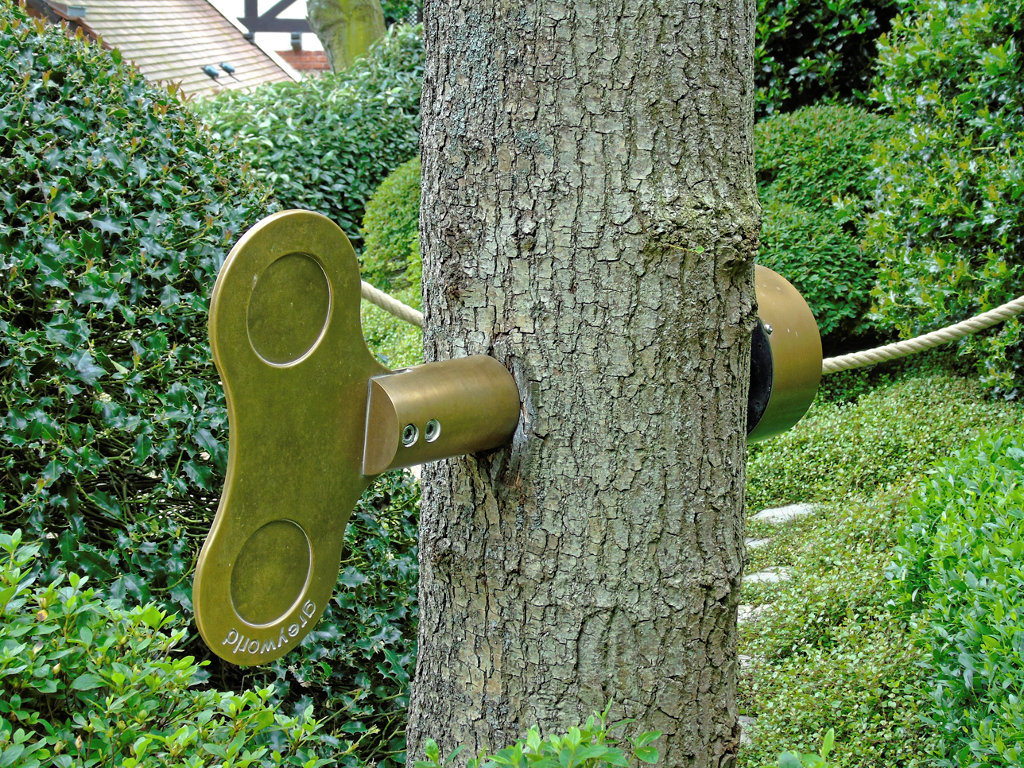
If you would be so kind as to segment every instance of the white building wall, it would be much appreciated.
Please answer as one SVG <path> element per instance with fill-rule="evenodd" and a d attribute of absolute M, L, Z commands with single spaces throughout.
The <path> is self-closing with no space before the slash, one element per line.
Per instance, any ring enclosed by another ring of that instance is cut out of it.
<path fill-rule="evenodd" d="M 287 33 L 278 33 L 258 32 L 256 36 L 256 40 L 260 46 L 275 51 L 291 50 L 291 36 Z M 213 5 L 230 18 L 237 20 L 244 16 L 244 0 L 209 0 Z M 278 17 L 300 19 L 305 18 L 306 10 L 306 0 L 297 0 Z M 314 33 L 310 32 L 302 34 L 302 46 L 304 50 L 323 50 L 322 45 Z M 257 8 L 260 13 L 264 13 L 276 4 L 277 0 L 258 0 Z"/>

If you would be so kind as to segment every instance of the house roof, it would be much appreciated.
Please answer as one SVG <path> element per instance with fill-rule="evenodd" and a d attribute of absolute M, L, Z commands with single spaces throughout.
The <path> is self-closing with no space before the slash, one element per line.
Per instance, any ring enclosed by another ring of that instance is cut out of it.
<path fill-rule="evenodd" d="M 235 21 L 225 16 L 206 0 L 82 0 L 77 3 L 49 3 L 64 15 L 75 15 L 74 5 L 85 6 L 85 16 L 80 20 L 85 31 L 92 31 L 99 35 L 107 46 L 119 49 L 126 60 L 132 61 L 144 76 L 151 81 L 178 82 L 187 94 L 198 96 L 209 95 L 225 89 L 247 89 L 263 83 L 298 80 L 298 74 L 275 53 L 264 50 L 245 38 L 245 30 Z M 210 77 L 203 69 L 209 65 L 219 74 L 216 79 Z M 230 74 L 221 67 L 223 62 L 235 70 Z"/>

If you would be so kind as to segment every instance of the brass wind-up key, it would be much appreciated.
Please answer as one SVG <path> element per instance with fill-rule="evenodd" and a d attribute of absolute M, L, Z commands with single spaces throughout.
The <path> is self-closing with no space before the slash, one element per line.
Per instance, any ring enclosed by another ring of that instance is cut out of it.
<path fill-rule="evenodd" d="M 510 373 L 492 357 L 474 356 L 390 372 L 367 351 L 360 324 L 360 278 L 354 251 L 342 231 L 329 219 L 309 211 L 288 211 L 267 217 L 244 235 L 230 253 L 218 277 L 211 302 L 210 333 L 213 356 L 226 392 L 230 433 L 227 474 L 220 504 L 197 564 L 193 593 L 196 622 L 205 641 L 220 657 L 243 666 L 275 660 L 297 645 L 319 620 L 337 582 L 346 524 L 360 495 L 375 476 L 385 470 L 502 445 L 510 440 L 519 420 L 519 393 Z"/>
<path fill-rule="evenodd" d="M 320 619 L 337 581 L 346 525 L 357 500 L 375 475 L 389 469 L 500 446 L 509 442 L 518 424 L 521 399 L 511 374 L 495 359 L 479 355 L 389 372 L 367 351 L 360 324 L 360 278 L 354 251 L 342 231 L 326 217 L 306 211 L 289 211 L 269 216 L 246 233 L 229 254 L 214 286 L 210 314 L 210 336 L 214 360 L 225 388 L 230 432 L 227 472 L 221 502 L 197 563 L 193 592 L 195 616 L 202 637 L 216 654 L 237 665 L 271 662 L 295 647 Z M 814 398 L 821 372 L 821 344 L 811 311 L 795 289 L 777 274 L 759 266 L 755 272 L 760 321 L 753 335 L 748 440 L 759 440 L 789 428 L 802 416 Z"/>

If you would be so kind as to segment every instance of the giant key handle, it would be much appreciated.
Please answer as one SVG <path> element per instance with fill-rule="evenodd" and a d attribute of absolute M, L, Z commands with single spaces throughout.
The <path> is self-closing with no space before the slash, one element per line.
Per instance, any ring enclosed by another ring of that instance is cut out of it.
<path fill-rule="evenodd" d="M 213 290 L 209 326 L 213 356 L 225 389 L 230 431 L 227 472 L 219 508 L 198 560 L 193 591 L 196 622 L 205 641 L 220 657 L 240 665 L 261 664 L 279 657 L 297 645 L 319 620 L 337 582 L 346 525 L 356 502 L 374 476 L 389 469 L 508 443 L 519 420 L 519 393 L 509 372 L 493 358 L 473 356 L 390 373 L 367 351 L 360 324 L 360 278 L 354 251 L 342 231 L 326 217 L 303 211 L 286 211 L 266 218 L 242 236 L 225 261 Z"/>
<path fill-rule="evenodd" d="M 497 360 L 484 356 L 473 356 L 390 372 L 367 351 L 360 324 L 360 277 L 354 252 L 344 233 L 326 217 L 306 211 L 286 211 L 266 218 L 244 234 L 227 257 L 212 293 L 209 327 L 213 357 L 225 388 L 230 432 L 227 472 L 219 507 L 198 560 L 193 591 L 195 618 L 203 639 L 218 656 L 241 666 L 273 661 L 295 647 L 319 620 L 336 585 L 347 523 L 355 504 L 374 476 L 386 470 L 505 445 L 518 425 L 521 399 L 512 376 Z M 821 369 L 821 346 L 813 316 L 794 287 L 773 272 L 758 266 L 756 285 L 761 308 L 752 346 L 752 373 L 748 423 L 749 440 L 760 439 L 788 428 L 801 417 L 814 397 Z"/>

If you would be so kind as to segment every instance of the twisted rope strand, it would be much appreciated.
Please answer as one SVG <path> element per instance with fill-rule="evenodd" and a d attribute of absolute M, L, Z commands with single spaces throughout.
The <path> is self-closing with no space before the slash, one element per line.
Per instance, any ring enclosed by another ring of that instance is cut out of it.
<path fill-rule="evenodd" d="M 371 285 L 365 281 L 361 281 L 361 297 L 396 317 L 418 327 L 423 328 L 423 316 L 421 312 L 401 302 Z"/>
<path fill-rule="evenodd" d="M 823 360 L 822 375 L 863 367 L 903 357 L 935 347 L 948 342 L 958 340 L 991 327 L 1024 311 L 1024 295 L 989 311 L 947 327 L 910 339 L 886 345 L 869 350 L 844 355 Z"/>
<path fill-rule="evenodd" d="M 979 332 L 1024 312 L 1024 295 L 996 308 L 942 329 L 909 339 L 868 350 L 825 359 L 822 364 L 822 375 L 873 365 L 911 355 Z M 403 303 L 366 282 L 361 280 L 361 297 L 396 317 L 418 327 L 423 328 L 423 316 L 421 312 Z"/>

